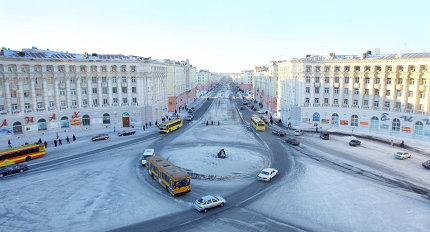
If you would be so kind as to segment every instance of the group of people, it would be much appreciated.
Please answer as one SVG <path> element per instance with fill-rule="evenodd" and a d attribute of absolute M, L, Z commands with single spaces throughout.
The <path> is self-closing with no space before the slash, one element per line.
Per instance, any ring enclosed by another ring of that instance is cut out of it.
<path fill-rule="evenodd" d="M 59 139 L 58 133 L 56 139 L 54 139 L 53 143 L 55 147 L 60 146 L 62 145 L 62 141 L 60 137 Z M 46 141 L 42 142 L 42 140 L 40 137 L 39 140 L 35 143 L 40 144 L 44 144 L 45 148 L 49 147 L 48 146 L 48 142 Z M 67 135 L 65 139 L 67 144 L 70 144 L 70 139 Z M 73 142 L 77 140 L 76 136 L 73 134 L 71 139 Z M 8 141 L 8 147 L 12 148 L 12 143 L 10 139 Z M 26 142 L 22 145 L 27 145 L 30 143 Z"/>

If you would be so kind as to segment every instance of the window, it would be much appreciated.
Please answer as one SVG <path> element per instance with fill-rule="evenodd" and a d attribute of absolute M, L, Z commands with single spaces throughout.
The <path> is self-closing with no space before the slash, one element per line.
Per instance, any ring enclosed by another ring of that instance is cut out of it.
<path fill-rule="evenodd" d="M 397 84 L 402 84 L 403 83 L 403 79 L 399 78 L 398 80 L 397 78 Z"/>
<path fill-rule="evenodd" d="M 324 80 L 325 83 L 329 83 L 330 82 L 330 78 L 329 77 L 325 77 Z"/>
<path fill-rule="evenodd" d="M 329 99 L 328 98 L 324 98 L 324 104 L 328 104 L 329 103 Z"/>
<path fill-rule="evenodd" d="M 106 77 L 102 77 L 102 82 L 106 82 L 107 80 L 107 78 Z"/>
<path fill-rule="evenodd" d="M 389 78 L 386 80 L 386 84 L 391 84 L 391 78 Z"/>
<path fill-rule="evenodd" d="M 354 94 L 358 95 L 359 93 L 359 89 L 357 88 L 354 89 Z"/>
<path fill-rule="evenodd" d="M 344 83 L 349 83 L 349 77 L 344 77 Z"/>
<path fill-rule="evenodd" d="M 334 94 L 339 94 L 339 88 L 334 88 Z"/>
<path fill-rule="evenodd" d="M 83 99 L 82 102 L 82 103 L 85 107 L 88 103 L 87 99 Z"/>
<path fill-rule="evenodd" d="M 388 96 L 392 95 L 391 94 L 391 91 L 390 90 L 386 90 L 386 91 L 385 95 Z"/>
<path fill-rule="evenodd" d="M 305 98 L 305 103 L 309 103 L 310 101 L 310 99 L 309 98 Z"/>
<path fill-rule="evenodd" d="M 92 83 L 97 83 L 97 77 L 92 77 Z"/>
<path fill-rule="evenodd" d="M 359 83 L 360 78 L 359 77 L 355 77 L 354 79 L 354 83 Z"/>
<path fill-rule="evenodd" d="M 310 87 L 306 87 L 306 93 L 310 93 Z"/>
<path fill-rule="evenodd" d="M 370 83 L 370 78 L 365 78 L 365 83 L 368 84 Z"/>
<path fill-rule="evenodd" d="M 354 106 L 358 106 L 358 100 L 354 100 L 353 103 Z"/>
<path fill-rule="evenodd" d="M 325 72 L 329 72 L 330 70 L 330 66 L 325 66 L 324 68 Z"/>
<path fill-rule="evenodd" d="M 329 93 L 329 88 L 325 87 L 327 88 L 324 88 L 324 93 Z"/>
<path fill-rule="evenodd" d="M 127 93 L 127 87 L 122 87 L 122 93 Z"/>
<path fill-rule="evenodd" d="M 108 103 L 108 99 L 104 98 L 103 101 L 103 105 L 107 105 Z"/>
<path fill-rule="evenodd" d="M 113 93 L 117 93 L 117 87 L 112 87 L 112 91 Z"/>
<path fill-rule="evenodd" d="M 77 106 L 77 101 L 76 100 L 72 100 L 72 106 Z"/>
<path fill-rule="evenodd" d="M 400 131 L 400 120 L 396 118 L 394 120 L 393 118 L 392 125 L 392 131 L 396 131 L 396 132 Z"/>
<path fill-rule="evenodd" d="M 334 99 L 334 104 L 337 105 L 338 105 L 338 99 Z"/>
<path fill-rule="evenodd" d="M 107 71 L 107 67 L 105 66 L 101 66 L 101 68 L 102 72 L 106 72 Z"/>
<path fill-rule="evenodd" d="M 355 72 L 360 71 L 360 66 L 355 66 L 354 69 L 354 71 L 357 71 Z"/>
<path fill-rule="evenodd" d="M 389 108 L 390 106 L 390 101 L 385 101 L 384 106 L 384 107 Z"/>
<path fill-rule="evenodd" d="M 319 94 L 317 93 L 319 93 L 319 89 L 321 89 L 319 87 L 315 87 L 315 93 Z"/>
<path fill-rule="evenodd" d="M 379 89 L 375 89 L 374 95 L 377 96 L 379 96 Z"/>
<path fill-rule="evenodd" d="M 346 107 L 349 103 L 348 99 L 343 99 L 343 105 L 346 105 Z"/>
<path fill-rule="evenodd" d="M 132 87 L 132 93 L 137 93 L 137 88 L 136 87 Z"/>
<path fill-rule="evenodd" d="M 122 100 L 123 101 L 121 102 L 126 104 L 127 102 L 127 98 L 123 98 Z"/>
<path fill-rule="evenodd" d="M 307 76 L 306 79 L 306 83 L 310 83 L 310 77 Z"/>
<path fill-rule="evenodd" d="M 65 95 L 65 91 L 64 90 L 60 90 L 59 93 L 60 96 L 64 96 Z"/>
<path fill-rule="evenodd" d="M 417 121 L 414 126 L 414 134 L 417 135 L 423 135 L 423 123 L 419 121 Z"/>
<path fill-rule="evenodd" d="M 374 108 L 379 108 L 379 101 L 374 101 L 374 105 L 373 103 Z"/>
<path fill-rule="evenodd" d="M 102 90 L 103 95 L 104 94 L 108 94 L 108 88 L 107 87 L 103 87 Z"/>
<path fill-rule="evenodd" d="M 335 77 L 335 83 L 339 83 L 339 77 Z"/>
<path fill-rule="evenodd" d="M 97 88 L 92 88 L 92 93 L 95 94 L 97 93 Z"/>
<path fill-rule="evenodd" d="M 12 110 L 17 110 L 18 108 L 17 104 L 12 104 Z"/>
<path fill-rule="evenodd" d="M 30 103 L 25 103 L 24 105 L 25 109 L 30 109 Z"/>
<path fill-rule="evenodd" d="M 409 79 L 409 83 L 410 85 L 414 85 L 415 81 L 414 79 Z"/>
<path fill-rule="evenodd" d="M 420 91 L 418 95 L 419 95 L 420 98 L 425 98 L 425 93 L 422 91 Z"/>
<path fill-rule="evenodd" d="M 131 82 L 135 82 L 134 83 L 136 82 L 136 77 L 131 77 Z"/>
<path fill-rule="evenodd" d="M 113 102 L 116 103 L 118 103 L 118 98 L 113 98 Z"/>
<path fill-rule="evenodd" d="M 96 98 L 94 99 L 93 100 L 93 106 L 98 106 L 98 99 Z"/>
<path fill-rule="evenodd" d="M 364 91 L 364 95 L 369 95 L 369 89 L 365 89 Z"/>
<path fill-rule="evenodd" d="M 351 124 L 349 125 L 356 127 L 358 126 L 358 116 L 356 115 L 352 115 L 351 118 Z"/>
<path fill-rule="evenodd" d="M 413 92 L 412 91 L 408 91 L 408 97 L 413 97 Z"/>
<path fill-rule="evenodd" d="M 87 94 L 87 88 L 82 88 L 81 90 L 82 94 Z"/>
<path fill-rule="evenodd" d="M 319 98 L 315 98 L 314 101 L 314 103 L 319 103 Z"/>
<path fill-rule="evenodd" d="M 363 106 L 368 106 L 369 104 L 368 105 L 368 100 L 364 100 L 363 102 Z"/>
<path fill-rule="evenodd" d="M 126 83 L 127 81 L 126 77 L 122 77 L 122 83 Z"/>
<path fill-rule="evenodd" d="M 50 101 L 49 104 L 50 107 L 54 107 L 55 105 L 54 101 Z"/>
<path fill-rule="evenodd" d="M 402 108 L 401 107 L 401 102 L 396 102 L 395 108 L 398 109 Z"/>
<path fill-rule="evenodd" d="M 348 88 L 344 88 L 344 92 L 343 90 L 344 94 L 348 94 L 349 93 L 349 89 Z"/>
<path fill-rule="evenodd" d="M 117 78 L 116 77 L 112 77 L 112 81 L 113 83 L 117 83 Z"/>
<path fill-rule="evenodd" d="M 315 77 L 315 83 L 319 83 L 320 81 L 320 77 Z"/>
<path fill-rule="evenodd" d="M 133 103 L 137 103 L 137 98 L 135 97 L 133 97 L 132 100 Z"/>
<path fill-rule="evenodd" d="M 136 72 L 136 66 L 130 66 L 131 70 L 131 72 Z"/>
<path fill-rule="evenodd" d="M 71 90 L 70 94 L 71 92 L 71 95 L 76 95 L 76 90 Z"/>
<path fill-rule="evenodd" d="M 401 97 L 402 95 L 402 91 L 400 90 L 396 90 L 396 95 L 397 97 Z"/>
<path fill-rule="evenodd" d="M 375 84 L 379 84 L 380 82 L 380 78 L 376 78 L 375 80 Z"/>

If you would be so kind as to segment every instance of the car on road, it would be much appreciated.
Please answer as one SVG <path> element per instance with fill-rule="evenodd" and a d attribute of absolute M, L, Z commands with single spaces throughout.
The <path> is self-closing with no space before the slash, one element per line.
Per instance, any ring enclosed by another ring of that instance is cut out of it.
<path fill-rule="evenodd" d="M 422 165 L 424 168 L 429 169 L 430 169 L 430 160 L 428 160 L 424 162 L 423 161 Z"/>
<path fill-rule="evenodd" d="M 297 139 L 293 138 L 287 138 L 286 140 L 285 138 L 285 142 L 292 145 L 296 146 L 300 145 L 300 143 Z"/>
<path fill-rule="evenodd" d="M 286 132 L 282 130 L 273 129 L 275 130 L 272 130 L 272 134 L 277 136 L 284 137 L 286 134 Z"/>
<path fill-rule="evenodd" d="M 240 108 L 240 110 L 244 110 L 244 106 L 240 106 L 239 110 Z"/>
<path fill-rule="evenodd" d="M 254 111 L 257 111 L 257 108 L 255 107 L 251 109 Z"/>
<path fill-rule="evenodd" d="M 266 110 L 258 110 L 257 113 L 260 114 L 266 114 L 269 112 Z"/>
<path fill-rule="evenodd" d="M 155 155 L 155 150 L 151 148 L 149 149 L 145 149 L 142 155 L 142 159 L 141 162 L 142 166 L 146 166 L 148 156 L 149 157 L 151 157 Z"/>
<path fill-rule="evenodd" d="M 119 132 L 118 135 L 119 136 L 126 136 L 133 135 L 137 132 L 135 131 L 121 131 L 123 132 Z"/>
<path fill-rule="evenodd" d="M 329 140 L 329 133 L 327 132 L 323 132 L 321 133 L 320 134 L 320 138 L 323 140 Z"/>
<path fill-rule="evenodd" d="M 217 206 L 223 207 L 226 202 L 226 201 L 223 197 L 219 196 L 206 195 L 208 196 L 204 196 L 194 202 L 194 207 L 199 211 L 207 212 L 210 208 L 219 207 Z"/>
<path fill-rule="evenodd" d="M 187 113 L 188 112 L 190 114 L 194 112 L 192 109 L 188 109 Z"/>
<path fill-rule="evenodd" d="M 304 132 L 302 130 L 298 129 L 296 129 L 295 131 L 294 129 L 294 134 L 295 136 L 299 136 L 303 135 Z"/>
<path fill-rule="evenodd" d="M 17 173 L 21 173 L 29 169 L 27 165 L 23 164 L 16 164 L 18 165 L 13 165 L 4 167 L 0 169 L 0 177 L 2 177 L 13 174 Z"/>
<path fill-rule="evenodd" d="M 361 141 L 357 140 L 358 139 L 354 139 L 350 141 L 349 144 L 351 146 L 355 146 L 353 147 L 357 146 L 360 146 L 361 145 Z"/>
<path fill-rule="evenodd" d="M 411 154 L 407 152 L 396 152 L 394 155 L 395 158 L 398 159 L 403 160 L 409 158 L 411 158 Z"/>
<path fill-rule="evenodd" d="M 185 120 L 188 121 L 192 121 L 194 117 L 195 116 L 191 114 L 186 116 L 185 115 Z"/>
<path fill-rule="evenodd" d="M 97 135 L 93 137 L 92 136 L 92 141 L 96 141 L 105 140 L 109 139 L 109 135 L 107 134 L 101 134 Z"/>
<path fill-rule="evenodd" d="M 264 168 L 257 176 L 257 180 L 264 181 L 269 181 L 277 175 L 278 171 L 278 170 L 271 168 Z"/>

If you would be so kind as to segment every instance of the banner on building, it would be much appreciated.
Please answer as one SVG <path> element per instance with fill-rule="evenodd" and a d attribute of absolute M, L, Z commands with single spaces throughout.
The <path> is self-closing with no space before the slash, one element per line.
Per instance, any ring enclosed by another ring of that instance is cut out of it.
<path fill-rule="evenodd" d="M 409 127 L 402 127 L 402 132 L 409 133 L 411 133 L 411 128 Z"/>
<path fill-rule="evenodd" d="M 74 126 L 78 126 L 81 125 L 81 121 L 77 118 L 73 119 L 72 119 L 70 123 L 70 125 Z"/>
<path fill-rule="evenodd" d="M 340 120 L 340 125 L 348 125 L 348 120 Z"/>
<path fill-rule="evenodd" d="M 361 121 L 363 122 L 360 122 L 360 126 L 368 126 L 369 124 L 369 123 L 365 121 Z"/>

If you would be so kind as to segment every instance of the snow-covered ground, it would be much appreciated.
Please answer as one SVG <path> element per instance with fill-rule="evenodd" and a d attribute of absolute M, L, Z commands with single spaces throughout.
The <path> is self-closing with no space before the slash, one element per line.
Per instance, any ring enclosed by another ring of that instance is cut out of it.
<path fill-rule="evenodd" d="M 408 180 L 413 181 L 420 185 L 430 187 L 430 172 L 422 167 L 421 163 L 430 159 L 428 156 L 410 152 L 412 154 L 412 158 L 404 160 L 399 160 L 394 158 L 394 154 L 399 151 L 408 151 L 406 150 L 366 139 L 360 139 L 363 145 L 356 147 L 352 147 L 347 144 L 353 137 L 349 136 L 339 136 L 331 135 L 329 140 L 322 141 L 316 134 L 310 135 L 306 134 L 303 138 L 305 140 L 310 141 L 315 144 L 335 150 L 340 151 L 346 156 L 345 159 L 352 158 L 356 160 L 363 160 L 369 163 L 375 164 L 385 170 L 390 170 L 390 172 L 395 173 L 399 176 Z M 316 147 L 302 145 L 306 148 L 318 154 L 321 154 L 327 156 L 332 155 L 329 153 L 325 153 Z"/>
<path fill-rule="evenodd" d="M 411 193 L 387 187 L 335 170 L 325 167 L 306 158 L 299 158 L 295 171 L 285 178 L 259 199 L 248 207 L 267 216 L 292 225 L 300 225 L 309 230 L 320 231 L 428 231 L 429 225 L 430 206 L 428 200 Z"/>
<path fill-rule="evenodd" d="M 98 155 L 94 160 L 56 170 L 34 174 L 29 173 L 1 180 L 0 196 L 1 200 L 0 213 L 0 231 L 101 231 L 138 222 L 174 212 L 186 208 L 181 202 L 166 200 L 149 184 L 145 184 L 137 178 L 129 178 L 137 175 L 141 171 L 138 162 L 142 150 L 148 146 L 148 142 L 146 142 Z"/>

